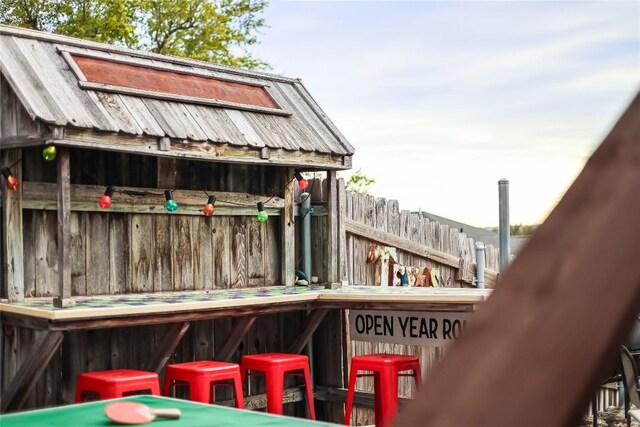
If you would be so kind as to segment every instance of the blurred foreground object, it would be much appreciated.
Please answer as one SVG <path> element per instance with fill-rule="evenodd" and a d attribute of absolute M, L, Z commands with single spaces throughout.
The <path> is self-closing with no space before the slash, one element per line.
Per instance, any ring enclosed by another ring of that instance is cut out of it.
<path fill-rule="evenodd" d="M 640 305 L 640 161 L 640 95 L 637 95 L 611 132 L 589 160 L 579 176 L 545 222 L 536 230 L 529 243 L 501 277 L 494 293 L 472 318 L 465 333 L 450 348 L 446 357 L 425 382 L 424 387 L 396 420 L 397 426 L 575 426 L 584 414 L 602 376 L 618 356 L 619 347 L 629 336 Z"/>

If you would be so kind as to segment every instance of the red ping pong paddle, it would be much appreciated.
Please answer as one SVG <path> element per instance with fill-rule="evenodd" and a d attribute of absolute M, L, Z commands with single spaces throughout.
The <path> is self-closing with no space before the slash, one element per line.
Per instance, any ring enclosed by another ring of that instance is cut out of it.
<path fill-rule="evenodd" d="M 152 409 L 148 406 L 143 404 L 132 402 L 115 402 L 105 406 L 105 413 L 108 418 L 115 423 L 132 425 L 145 424 L 152 422 L 157 417 L 176 419 L 180 418 L 181 412 L 179 409 Z"/>

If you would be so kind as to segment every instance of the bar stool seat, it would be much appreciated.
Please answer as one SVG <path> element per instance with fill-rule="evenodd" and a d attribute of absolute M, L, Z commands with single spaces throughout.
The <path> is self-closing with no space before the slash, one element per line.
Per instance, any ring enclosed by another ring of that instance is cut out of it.
<path fill-rule="evenodd" d="M 244 409 L 244 401 L 240 369 L 239 364 L 215 361 L 195 361 L 183 363 L 167 365 L 163 390 L 163 395 L 170 396 L 171 388 L 176 385 L 185 384 L 189 386 L 189 392 L 190 400 L 203 403 L 214 403 L 215 398 L 212 389 L 213 385 L 233 385 L 235 394 L 236 407 L 240 409 Z"/>
<path fill-rule="evenodd" d="M 123 369 L 117 369 L 84 373 L 80 374 L 77 382 L 75 402 L 78 403 L 83 401 L 85 393 L 96 393 L 99 400 L 109 399 L 121 397 L 128 393 L 133 393 L 148 392 L 153 395 L 160 395 L 158 373 L 152 372 Z"/>
<path fill-rule="evenodd" d="M 293 371 L 302 371 L 302 374 L 298 373 L 296 374 L 304 376 L 306 388 L 307 401 L 309 409 L 310 418 L 315 421 L 315 413 L 313 395 L 313 388 L 310 376 L 309 361 L 307 355 L 302 355 L 282 353 L 265 353 L 261 354 L 241 356 L 241 368 L 243 383 L 246 376 L 261 375 L 265 375 L 267 396 L 267 412 L 273 414 L 282 415 L 283 411 L 284 378 L 285 374 L 289 374 Z M 254 373 L 248 373 L 248 371 L 257 371 Z"/>
<path fill-rule="evenodd" d="M 357 377 L 374 376 L 375 419 L 377 427 L 384 427 L 390 424 L 397 411 L 398 401 L 398 377 L 403 376 L 410 376 L 414 378 L 418 387 L 421 385 L 421 374 L 419 358 L 414 356 L 381 353 L 376 354 L 357 356 L 352 357 L 350 378 L 346 403 L 344 425 L 349 425 L 353 403 Z M 359 371 L 372 371 L 374 374 L 358 374 Z M 413 371 L 409 374 L 402 374 L 403 371 Z"/>

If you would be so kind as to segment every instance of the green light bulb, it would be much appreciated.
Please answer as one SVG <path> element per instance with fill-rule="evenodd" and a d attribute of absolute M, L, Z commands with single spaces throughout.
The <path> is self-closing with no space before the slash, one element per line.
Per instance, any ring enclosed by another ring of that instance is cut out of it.
<path fill-rule="evenodd" d="M 170 212 L 173 212 L 177 210 L 178 206 L 177 202 L 175 200 L 171 199 L 170 199 L 166 201 L 165 205 L 165 209 Z"/>
<path fill-rule="evenodd" d="M 42 154 L 43 158 L 47 161 L 51 161 L 55 159 L 56 155 L 56 150 L 55 146 L 51 145 L 43 149 Z"/>
<path fill-rule="evenodd" d="M 177 203 L 173 198 L 172 191 L 167 189 L 164 193 L 166 202 L 165 205 L 165 209 L 169 212 L 173 212 L 178 208 L 178 204 Z"/>
<path fill-rule="evenodd" d="M 268 218 L 268 216 L 264 209 L 264 202 L 258 202 L 257 205 L 257 212 L 258 210 L 257 217 L 259 222 L 266 222 Z"/>

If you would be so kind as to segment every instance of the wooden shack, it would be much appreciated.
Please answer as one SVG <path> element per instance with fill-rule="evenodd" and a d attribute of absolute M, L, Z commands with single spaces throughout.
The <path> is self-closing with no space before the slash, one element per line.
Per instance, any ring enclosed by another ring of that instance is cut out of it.
<path fill-rule="evenodd" d="M 0 133 L 2 188 L 1 365 L 1 412 L 73 403 L 76 379 L 81 372 L 124 368 L 152 370 L 162 375 L 165 364 L 197 360 L 239 361 L 242 355 L 269 352 L 307 353 L 311 358 L 316 413 L 319 419 L 342 422 L 350 356 L 380 351 L 419 355 L 425 377 L 443 354 L 440 341 L 425 336 L 413 341 L 350 340 L 350 317 L 365 309 L 383 313 L 402 309 L 404 316 L 454 316 L 459 323 L 490 295 L 490 290 L 472 289 L 476 272 L 475 243 L 460 231 L 400 209 L 396 201 L 347 192 L 336 171 L 349 168 L 354 151 L 298 80 L 149 53 L 0 25 Z M 373 244 L 397 248 L 397 260 L 413 272 L 440 269 L 443 288 L 384 286 L 367 255 Z M 301 270 L 302 246 L 295 229 L 311 217 L 311 272 L 323 286 L 294 286 L 296 270 Z M 285 383 L 285 414 L 305 415 L 304 392 L 294 379 Z M 372 384 L 366 381 L 358 385 L 356 424 L 371 424 Z M 245 405 L 250 409 L 265 408 L 264 381 L 252 377 L 245 386 Z M 308 187 L 312 210 L 298 206 L 303 198 L 296 184 L 298 171 L 317 176 Z M 497 251 L 487 246 L 486 285 L 493 288 L 498 278 Z M 414 390 L 401 378 L 402 396 L 409 397 Z M 231 399 L 230 392 L 216 390 L 216 401 Z M 336 290 L 336 282 L 348 284 Z"/>
<path fill-rule="evenodd" d="M 188 59 L 160 55 L 0 25 L 1 145 L 3 163 L 19 181 L 18 191 L 9 191 L 2 181 L 2 297 L 13 303 L 34 297 L 48 297 L 56 307 L 70 307 L 82 296 L 246 288 L 295 284 L 295 171 L 325 171 L 329 183 L 327 200 L 335 199 L 336 171 L 349 168 L 354 150 L 298 79 L 236 69 Z M 288 346 L 302 329 L 305 311 L 295 311 L 233 321 L 230 317 L 195 322 L 193 326 L 159 320 L 134 328 L 125 324 L 69 327 L 61 336 L 36 325 L 5 321 L 2 339 L 2 372 L 3 410 L 71 403 L 78 372 L 124 367 L 137 368 L 222 354 L 279 350 Z M 328 266 L 315 272 L 322 282 L 338 279 Z M 98 202 L 110 186 L 114 189 L 109 209 L 100 208 Z M 212 194 L 216 199 L 214 216 L 204 216 L 202 210 Z M 263 203 L 269 219 L 261 223 L 256 218 L 258 202 Z M 179 207 L 173 212 L 166 210 L 167 189 Z M 336 224 L 332 224 L 322 242 L 335 242 Z M 42 149 L 55 146 L 55 160 L 44 160 Z M 270 313 L 278 310 L 265 308 L 259 313 Z"/>

